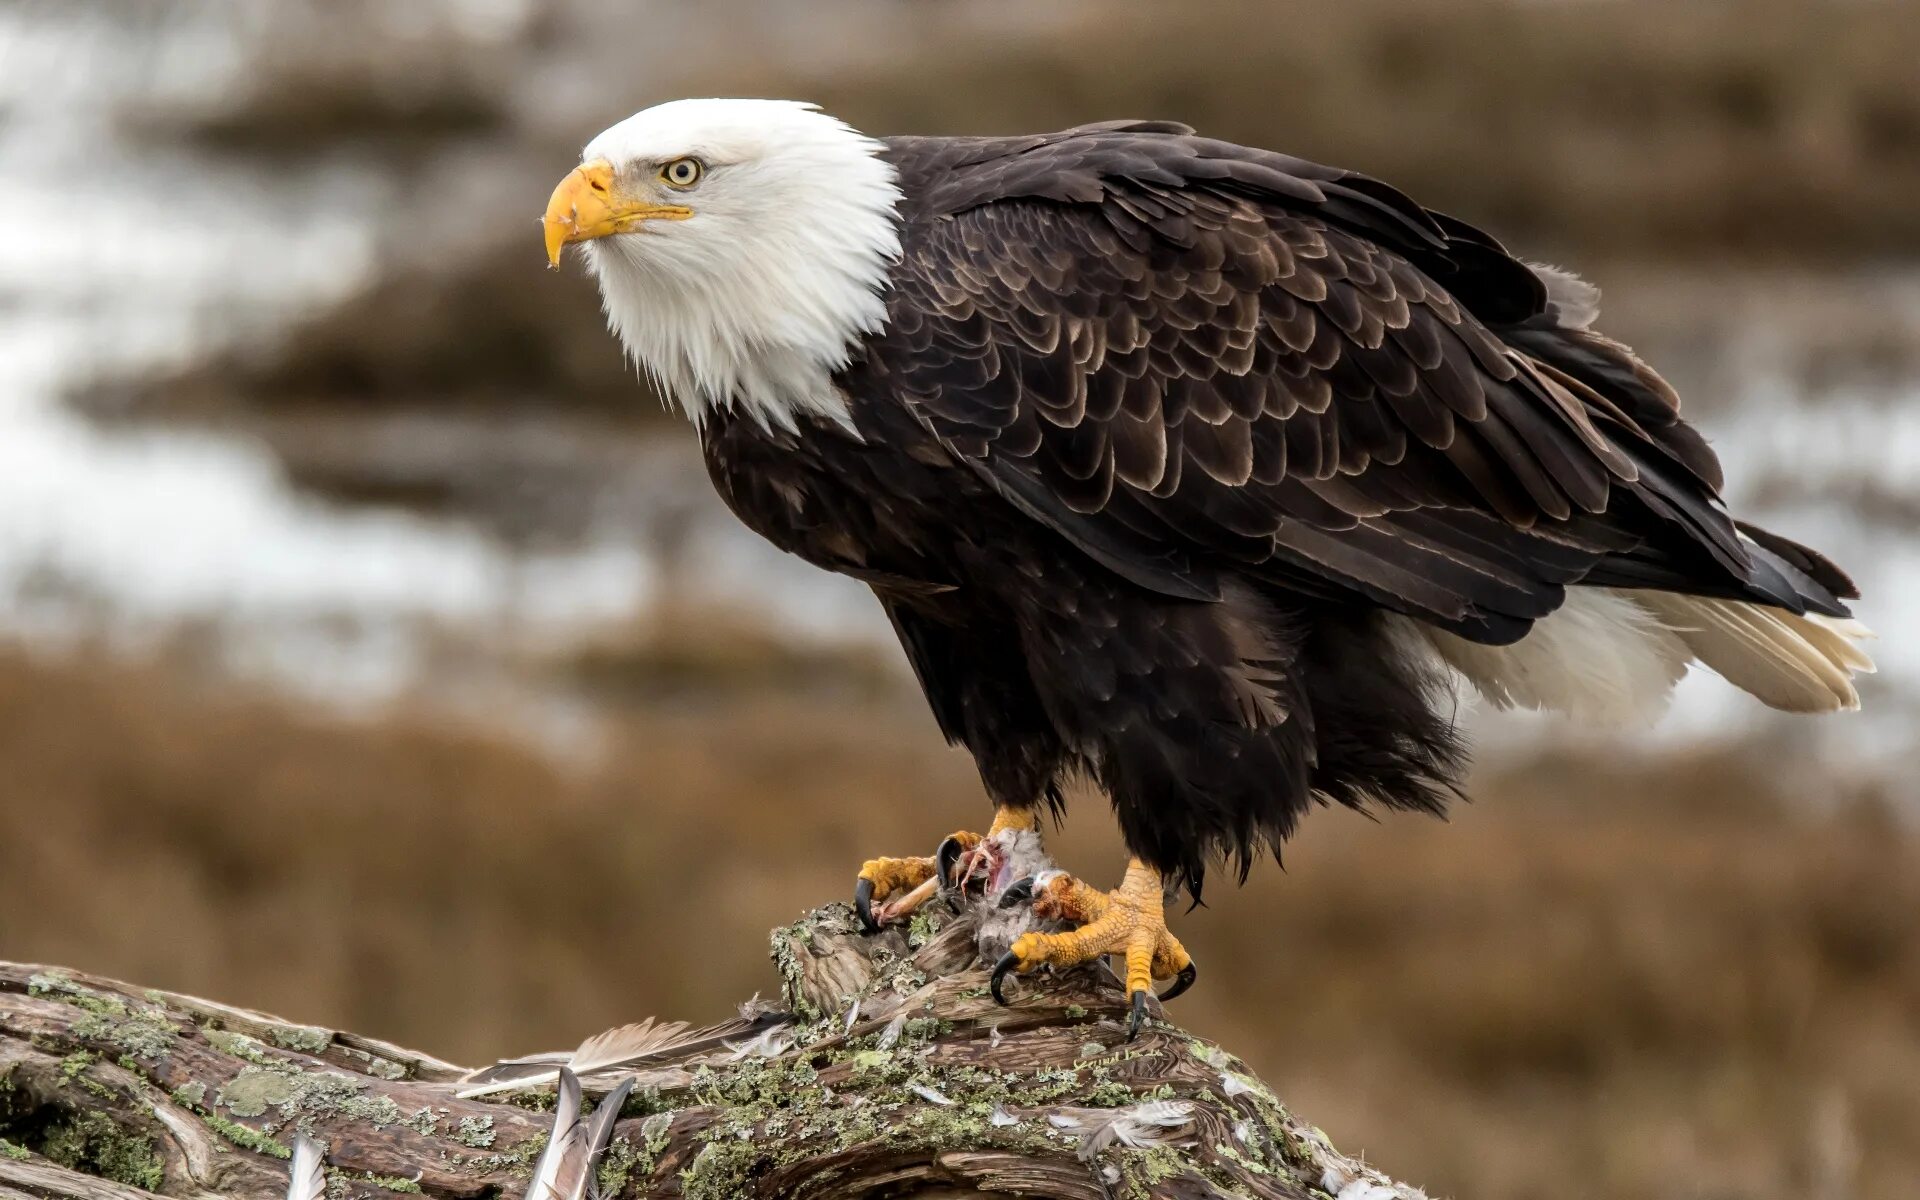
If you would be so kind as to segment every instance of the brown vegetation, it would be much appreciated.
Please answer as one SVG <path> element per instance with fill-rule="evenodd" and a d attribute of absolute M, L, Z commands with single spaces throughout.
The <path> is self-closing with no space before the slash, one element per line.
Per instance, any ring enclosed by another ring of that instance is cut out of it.
<path fill-rule="evenodd" d="M 239 94 L 202 132 L 226 144 L 282 152 L 351 138 L 404 139 L 417 150 L 438 139 L 520 125 L 553 131 L 556 114 L 498 111 L 551 102 L 551 92 L 518 86 L 548 56 L 590 64 L 611 53 L 626 71 L 595 68 L 606 107 L 561 130 L 560 154 L 615 117 L 671 94 L 801 94 L 876 132 L 1020 132 L 1121 115 L 1180 118 L 1209 133 L 1364 169 L 1526 244 L 1590 255 L 1757 255 L 1768 258 L 1920 252 L 1920 102 L 1911 67 L 1920 57 L 1920 13 L 1900 0 L 1599 0 L 1578 4 L 1469 0 L 1461 3 L 1196 0 L 1171 21 L 1165 5 L 1126 0 L 1009 31 L 948 5 L 876 26 L 855 27 L 861 5 L 819 5 L 822 29 L 858 28 L 893 41 L 851 49 L 762 47 L 710 35 L 707 53 L 679 56 L 634 26 L 634 45 L 605 45 L 621 22 L 569 23 L 566 4 L 554 5 L 519 38 L 473 43 L 456 31 L 396 36 L 375 4 L 275 23 L 258 54 L 257 87 Z M 706 21 L 729 30 L 752 5 L 716 5 Z"/>
<path fill-rule="evenodd" d="M 468 1060 L 555 1046 L 639 1014 L 708 1018 L 771 980 L 757 947 L 796 906 L 842 894 L 856 861 L 878 851 L 911 851 L 985 816 L 969 763 L 940 745 L 914 697 L 743 691 L 723 708 L 642 703 L 619 710 L 601 761 L 565 769 L 524 747 L 414 711 L 346 721 L 263 696 L 205 690 L 161 668 L 40 660 L 12 650 L 0 658 L 0 955 L 62 962 L 348 1027 Z M 1448 824 L 1322 814 L 1290 849 L 1287 873 L 1263 867 L 1245 890 L 1220 877 L 1205 909 L 1177 921 L 1204 970 L 1178 1018 L 1238 1049 L 1338 1142 L 1441 1194 L 1519 1200 L 1581 1178 L 1595 1197 L 1663 1197 L 1712 1179 L 1726 1196 L 1904 1196 L 1920 1158 L 1920 841 L 1861 795 L 1827 795 L 1822 817 L 1732 754 L 1642 764 L 1553 761 L 1479 783 L 1479 801 Z M 1118 867 L 1109 821 L 1098 798 L 1082 797 L 1055 849 L 1096 880 Z"/>
<path fill-rule="evenodd" d="M 1920 92 L 1912 84 L 1920 50 L 1920 10 L 1903 3 L 1806 3 L 1797 0 L 1613 0 L 1576 4 L 1370 0 L 1338 5 L 1200 0 L 1169 21 L 1164 5 L 1100 6 L 1060 38 L 946 43 L 884 69 L 810 81 L 814 98 L 870 129 L 927 132 L 1021 131 L 1119 115 L 1180 118 L 1214 135 L 1368 171 L 1539 254 L 1646 257 L 1875 255 L 1920 252 Z"/>

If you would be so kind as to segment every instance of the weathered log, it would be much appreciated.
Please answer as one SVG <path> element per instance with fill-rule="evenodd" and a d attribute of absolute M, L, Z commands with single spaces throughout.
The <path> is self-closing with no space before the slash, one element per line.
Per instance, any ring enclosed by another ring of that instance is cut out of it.
<path fill-rule="evenodd" d="M 783 977 L 782 1001 L 724 1029 L 671 1037 L 636 1063 L 586 1076 L 590 1096 L 631 1075 L 636 1082 L 599 1175 L 607 1196 L 854 1198 L 1014 1195 L 1064 1198 L 1418 1196 L 1334 1151 L 1320 1132 L 1296 1118 L 1231 1054 L 1166 1022 L 1161 1012 L 1129 1043 L 1123 994 L 1103 969 L 1019 982 L 1011 1008 L 994 1004 L 980 963 L 975 916 L 919 916 L 911 927 L 863 935 L 844 905 L 831 905 L 773 934 L 773 955 Z M 450 1198 L 521 1197 L 548 1134 L 553 1088 L 545 1082 L 475 1099 L 464 1069 L 372 1039 L 53 968 L 0 964 L 0 1200 L 130 1200 L 149 1195 L 262 1199 L 285 1194 L 289 1148 L 302 1131 L 325 1146 L 332 1200 L 401 1191 Z"/>

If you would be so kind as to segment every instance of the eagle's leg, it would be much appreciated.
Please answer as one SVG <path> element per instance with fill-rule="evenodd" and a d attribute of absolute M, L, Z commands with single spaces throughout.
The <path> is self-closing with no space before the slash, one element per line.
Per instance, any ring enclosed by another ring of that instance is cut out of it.
<path fill-rule="evenodd" d="M 1035 916 L 1078 923 L 1078 927 L 1066 933 L 1027 933 L 1020 936 L 995 966 L 991 983 L 994 997 L 1004 1004 L 1003 980 L 1010 972 L 1027 973 L 1043 965 L 1066 967 L 1082 964 L 1112 953 L 1125 955 L 1124 979 L 1131 1002 L 1129 1037 L 1138 1034 L 1155 977 L 1176 979 L 1161 1000 L 1172 999 L 1191 986 L 1198 973 L 1192 958 L 1164 924 L 1164 883 L 1159 873 L 1139 860 L 1131 860 L 1120 888 L 1105 894 L 1064 873 L 1047 872 L 1009 888 L 1000 901 L 1004 907 L 1031 896 Z"/>
<path fill-rule="evenodd" d="M 857 915 L 869 932 L 878 929 L 882 924 L 908 916 L 939 892 L 944 882 L 959 886 L 984 867 L 990 870 L 998 835 L 1008 831 L 1033 831 L 1038 825 L 1033 809 L 1000 806 L 986 835 L 966 831 L 954 832 L 944 840 L 935 855 L 900 858 L 877 858 L 864 863 L 857 876 L 854 902 Z M 874 902 L 883 901 L 876 910 Z"/>

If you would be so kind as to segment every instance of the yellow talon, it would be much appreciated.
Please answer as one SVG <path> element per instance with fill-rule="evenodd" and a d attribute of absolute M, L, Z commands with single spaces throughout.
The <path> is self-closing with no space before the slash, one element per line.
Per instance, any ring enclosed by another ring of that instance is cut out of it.
<path fill-rule="evenodd" d="M 1026 933 L 1017 938 L 995 968 L 990 985 L 994 995 L 1003 1005 L 1002 981 L 1009 972 L 1026 973 L 1042 965 L 1072 967 L 1112 953 L 1125 955 L 1124 981 L 1132 1003 L 1129 1036 L 1137 1035 L 1155 977 L 1176 979 L 1164 998 L 1171 999 L 1190 986 L 1197 974 L 1192 958 L 1164 924 L 1164 885 L 1158 872 L 1136 859 L 1131 861 L 1121 887 L 1105 894 L 1066 874 L 1055 875 L 1033 889 L 1033 912 L 1044 918 L 1078 922 L 1080 927 L 1064 933 Z"/>
<path fill-rule="evenodd" d="M 883 919 L 916 910 L 937 887 L 936 865 L 934 856 L 901 858 L 875 858 L 864 863 L 857 875 L 854 904 L 857 917 L 868 932 L 877 932 Z M 871 907 L 876 899 L 884 901 L 900 892 L 899 897 L 883 908 L 878 920 Z"/>
<path fill-rule="evenodd" d="M 932 856 L 900 858 L 878 858 L 869 860 L 862 865 L 857 878 L 873 884 L 873 899 L 883 899 L 897 891 L 913 888 L 934 873 L 934 860 Z"/>
<path fill-rule="evenodd" d="M 854 905 L 858 917 L 869 932 L 876 931 L 884 922 L 911 914 L 939 891 L 942 873 L 963 880 L 973 872 L 976 862 L 975 855 L 985 840 L 1006 831 L 1030 831 L 1038 827 L 1034 810 L 1000 807 L 986 836 L 972 832 L 956 832 L 944 841 L 940 855 L 899 858 L 878 858 L 866 861 L 857 874 Z M 882 901 L 886 902 L 876 915 L 873 904 Z"/>

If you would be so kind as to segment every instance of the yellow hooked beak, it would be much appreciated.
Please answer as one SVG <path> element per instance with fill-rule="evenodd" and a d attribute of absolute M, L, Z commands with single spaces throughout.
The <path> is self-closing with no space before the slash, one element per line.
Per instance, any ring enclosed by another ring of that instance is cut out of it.
<path fill-rule="evenodd" d="M 625 232 L 650 219 L 682 220 L 694 215 L 689 207 L 628 200 L 615 193 L 615 170 L 606 160 L 595 160 L 573 169 L 553 191 L 542 222 L 546 249 L 550 264 L 557 267 L 563 245 Z"/>

